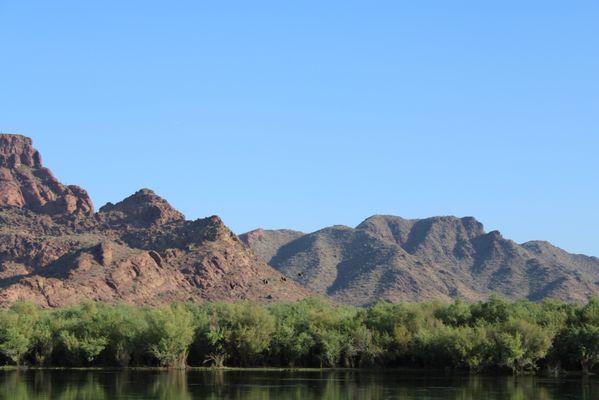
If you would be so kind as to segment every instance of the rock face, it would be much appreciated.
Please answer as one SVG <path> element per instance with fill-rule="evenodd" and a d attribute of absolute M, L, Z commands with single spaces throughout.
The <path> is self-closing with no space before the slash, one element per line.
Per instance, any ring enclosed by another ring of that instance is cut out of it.
<path fill-rule="evenodd" d="M 288 279 L 256 256 L 216 216 L 187 222 L 183 215 L 149 189 L 143 189 L 117 204 L 107 204 L 94 215 L 92 204 L 85 191 L 77 187 L 61 185 L 42 164 L 40 154 L 33 149 L 30 139 L 16 135 L 0 135 L 0 306 L 7 306 L 21 299 L 33 301 L 45 307 L 63 306 L 89 299 L 108 302 L 122 302 L 134 304 L 161 304 L 177 300 L 186 301 L 251 299 L 260 301 L 297 300 L 313 293 Z"/>
<path fill-rule="evenodd" d="M 355 228 L 334 226 L 290 240 L 287 231 L 261 231 L 257 239 L 250 240 L 256 233 L 242 235 L 248 245 L 264 256 L 266 261 L 283 273 L 313 290 L 341 302 L 359 305 L 369 304 L 379 299 L 399 300 L 448 299 L 459 297 L 470 300 L 486 298 L 494 292 L 509 298 L 537 300 L 552 298 L 573 301 L 585 301 L 589 295 L 599 295 L 599 258 L 570 254 L 546 242 L 531 242 L 519 244 L 504 238 L 496 231 L 486 233 L 481 223 L 472 218 L 436 217 L 419 220 L 408 220 L 396 216 L 371 216 Z"/>
<path fill-rule="evenodd" d="M 52 174 L 49 170 L 43 167 L 40 154 L 33 148 L 31 139 L 18 135 L 0 134 L 0 206 L 13 206 L 30 210 L 40 213 L 51 215 L 76 215 L 89 216 L 93 215 L 93 205 L 86 191 L 76 186 L 66 186 L 61 184 Z"/>
<path fill-rule="evenodd" d="M 110 225 L 145 227 L 159 226 L 167 223 L 185 220 L 184 214 L 176 210 L 166 201 L 148 189 L 142 189 L 120 202 L 116 204 L 109 203 L 99 209 L 99 215 Z"/>

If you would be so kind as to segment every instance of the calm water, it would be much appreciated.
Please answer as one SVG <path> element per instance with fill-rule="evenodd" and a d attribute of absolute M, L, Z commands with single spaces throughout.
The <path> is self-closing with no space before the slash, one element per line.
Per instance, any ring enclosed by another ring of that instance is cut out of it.
<path fill-rule="evenodd" d="M 584 379 L 575 378 L 553 379 L 534 377 L 489 377 L 444 375 L 439 373 L 386 371 L 382 372 L 344 371 L 285 372 L 259 371 L 169 372 L 149 371 L 79 371 L 75 372 L 55 371 L 0 371 L 0 399 L 27 400 L 37 399 L 78 400 L 113 399 L 167 399 L 171 400 L 204 399 L 299 400 L 314 399 L 362 399 L 366 400 L 385 399 L 524 399 L 550 400 L 555 399 L 599 399 L 599 378 Z"/>

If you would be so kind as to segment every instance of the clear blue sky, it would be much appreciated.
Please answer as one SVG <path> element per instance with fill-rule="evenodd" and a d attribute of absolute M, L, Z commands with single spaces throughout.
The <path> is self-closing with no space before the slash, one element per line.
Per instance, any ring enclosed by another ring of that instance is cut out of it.
<path fill-rule="evenodd" d="M 0 130 L 30 135 L 59 179 L 86 187 L 97 205 L 118 201 L 141 187 L 151 187 L 191 218 L 219 214 L 237 233 L 257 227 L 314 230 L 332 224 L 354 225 L 375 212 L 416 218 L 442 214 L 471 215 L 516 241 L 547 239 L 568 250 L 599 255 L 599 2 L 593 1 L 179 1 L 54 1 L 0 0 Z"/>

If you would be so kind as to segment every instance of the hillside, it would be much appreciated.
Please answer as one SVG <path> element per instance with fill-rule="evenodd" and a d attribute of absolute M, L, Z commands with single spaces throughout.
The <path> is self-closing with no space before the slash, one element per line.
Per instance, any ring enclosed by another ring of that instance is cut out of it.
<path fill-rule="evenodd" d="M 290 230 L 254 230 L 238 237 L 216 216 L 191 221 L 150 189 L 142 189 L 116 204 L 108 203 L 95 212 L 89 193 L 77 186 L 64 185 L 44 166 L 39 152 L 33 148 L 31 139 L 18 135 L 1 134 L 0 139 L 0 306 L 7 306 L 23 298 L 47 307 L 65 306 L 88 299 L 114 303 L 161 304 L 176 300 L 187 301 L 251 299 L 261 301 L 294 300 L 317 294 L 348 304 L 365 305 L 382 298 L 390 301 L 462 298 L 475 301 L 496 293 L 511 299 L 539 300 L 549 298 L 582 302 L 590 296 L 599 294 L 599 258 L 569 253 L 542 240 L 519 244 L 505 238 L 497 231 L 487 233 L 475 218 L 438 217 L 416 220 L 380 215 L 370 217 L 354 228 L 338 225 L 307 234 Z"/>
<path fill-rule="evenodd" d="M 251 299 L 261 301 L 294 300 L 308 296 L 310 292 L 282 275 L 256 256 L 215 216 L 191 222 L 151 190 L 143 189 L 117 204 L 106 204 L 96 213 L 87 192 L 79 187 L 63 185 L 43 166 L 40 154 L 33 148 L 31 139 L 18 135 L 1 134 L 0 139 L 0 305 L 5 306 L 21 299 L 30 300 L 46 307 L 64 306 L 88 299 L 109 302 L 123 302 L 133 304 L 158 304 L 177 300 L 186 301 Z"/>
<path fill-rule="evenodd" d="M 398 300 L 449 299 L 459 297 L 470 300 L 483 299 L 494 293 L 513 299 L 537 300 L 554 298 L 571 301 L 584 301 L 589 296 L 599 294 L 599 258 L 570 254 L 546 242 L 537 241 L 519 244 L 505 238 L 497 231 L 486 233 L 481 223 L 472 218 L 438 217 L 416 220 L 409 220 L 394 216 L 377 215 L 367 219 L 356 227 L 333 226 L 289 240 L 288 232 L 261 230 L 260 241 L 247 239 L 257 235 L 254 231 L 240 236 L 245 242 L 259 254 L 266 254 L 265 261 L 286 275 L 318 293 L 329 296 L 337 301 L 359 305 L 369 304 L 379 299 Z"/>

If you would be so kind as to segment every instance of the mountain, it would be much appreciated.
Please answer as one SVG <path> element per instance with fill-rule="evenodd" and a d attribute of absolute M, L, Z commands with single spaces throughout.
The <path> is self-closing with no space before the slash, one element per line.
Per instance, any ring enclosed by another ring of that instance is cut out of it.
<path fill-rule="evenodd" d="M 191 221 L 150 189 L 142 189 L 116 204 L 108 203 L 95 212 L 89 194 L 78 186 L 64 185 L 44 166 L 39 152 L 33 148 L 31 139 L 18 135 L 0 134 L 0 306 L 7 306 L 23 298 L 47 307 L 65 306 L 88 299 L 136 304 L 160 304 L 176 300 L 188 301 L 250 299 L 262 301 L 295 300 L 316 294 L 325 295 L 339 302 L 364 306 L 381 298 L 391 301 L 462 298 L 475 301 L 497 293 L 509 298 L 538 300 L 552 298 L 582 302 L 589 296 L 599 294 L 599 258 L 571 254 L 546 242 L 536 241 L 519 244 L 505 238 L 497 231 L 487 233 L 481 223 L 472 218 L 441 217 L 413 220 L 381 215 L 370 217 L 355 228 L 338 225 L 307 234 L 290 230 L 254 230 L 238 237 L 216 216 Z"/>
<path fill-rule="evenodd" d="M 239 236 L 242 241 L 253 250 L 255 254 L 265 260 L 271 260 L 281 247 L 298 238 L 305 235 L 303 232 L 285 229 L 279 230 L 272 230 L 256 229 L 256 230 L 243 234 Z"/>
<path fill-rule="evenodd" d="M 311 292 L 270 267 L 242 243 L 217 216 L 189 221 L 166 201 L 150 190 L 143 189 L 118 203 L 105 205 L 96 213 L 87 192 L 79 187 L 63 185 L 43 166 L 40 154 L 33 148 L 31 139 L 18 135 L 1 134 L 0 139 L 0 305 L 7 306 L 23 298 L 47 307 L 63 306 L 88 299 L 109 302 L 122 302 L 134 304 L 158 304 L 177 300 L 186 301 L 252 299 L 261 301 L 294 300 L 309 296 Z"/>
<path fill-rule="evenodd" d="M 494 293 L 513 299 L 537 300 L 554 298 L 571 301 L 585 301 L 589 295 L 599 295 L 599 258 L 570 254 L 546 242 L 535 241 L 519 244 L 505 238 L 497 231 L 487 233 L 480 222 L 471 217 L 459 218 L 449 216 L 410 220 L 388 215 L 376 215 L 365 220 L 355 228 L 344 226 L 333 226 L 311 233 L 290 235 L 289 231 L 263 230 L 249 232 L 240 236 L 244 242 L 271 265 L 289 277 L 318 293 L 344 303 L 364 305 L 383 298 L 391 301 L 406 300 L 449 299 L 459 297 L 469 300 L 483 299 Z"/>
<path fill-rule="evenodd" d="M 70 214 L 88 216 L 93 215 L 93 205 L 86 191 L 77 186 L 66 186 L 61 184 L 48 169 L 43 167 L 40 154 L 33 148 L 31 139 L 18 135 L 0 134 L 0 205 L 12 206 L 29 209 L 38 213 L 50 215 L 61 215 Z"/>

